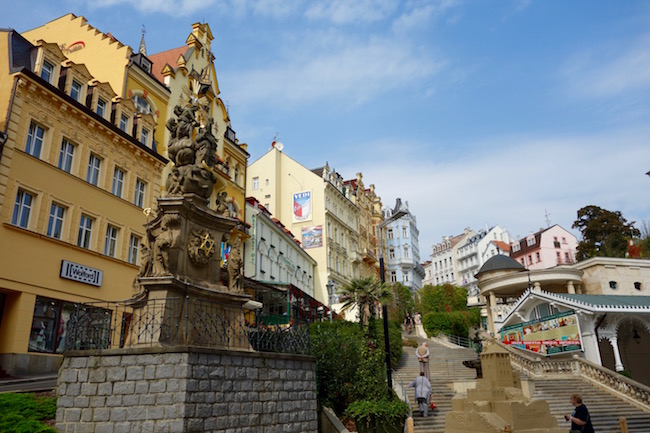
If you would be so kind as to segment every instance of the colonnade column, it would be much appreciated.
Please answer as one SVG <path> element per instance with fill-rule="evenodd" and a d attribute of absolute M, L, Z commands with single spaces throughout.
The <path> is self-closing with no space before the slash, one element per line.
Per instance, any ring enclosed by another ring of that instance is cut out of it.
<path fill-rule="evenodd" d="M 621 359 L 616 335 L 608 338 L 609 342 L 612 347 L 615 360 L 615 370 L 618 372 L 625 370 Z"/>
<path fill-rule="evenodd" d="M 496 297 L 494 293 L 490 292 L 486 303 L 488 319 L 488 329 L 491 335 L 494 336 L 496 335 L 494 320 L 494 314 L 493 309 L 496 305 Z"/>
<path fill-rule="evenodd" d="M 576 293 L 575 288 L 573 282 L 574 281 L 568 281 L 567 284 L 567 292 L 570 294 L 574 294 Z"/>

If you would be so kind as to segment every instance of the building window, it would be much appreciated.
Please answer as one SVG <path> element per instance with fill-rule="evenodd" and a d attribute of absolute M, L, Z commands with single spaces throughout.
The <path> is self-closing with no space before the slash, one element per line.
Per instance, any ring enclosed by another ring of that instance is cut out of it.
<path fill-rule="evenodd" d="M 141 238 L 133 234 L 131 234 L 129 242 L 128 261 L 129 263 L 136 264 L 138 259 L 139 246 L 141 242 Z"/>
<path fill-rule="evenodd" d="M 541 257 L 539 252 L 536 252 L 536 259 L 537 263 L 541 262 Z"/>
<path fill-rule="evenodd" d="M 402 227 L 402 237 L 404 238 L 408 238 L 408 231 L 407 227 Z"/>
<path fill-rule="evenodd" d="M 393 229 L 388 229 L 387 232 L 387 239 L 394 239 L 394 236 Z"/>
<path fill-rule="evenodd" d="M 533 264 L 532 255 L 528 255 L 528 261 L 529 265 L 532 264 Z"/>
<path fill-rule="evenodd" d="M 609 281 L 609 286 L 610 288 L 615 290 L 616 288 L 617 290 L 617 282 L 615 281 Z"/>
<path fill-rule="evenodd" d="M 98 186 L 101 164 L 101 159 L 94 154 L 91 153 L 88 166 L 87 175 L 86 181 L 93 185 Z"/>
<path fill-rule="evenodd" d="M 390 282 L 397 282 L 397 275 L 396 271 L 390 271 Z"/>
<path fill-rule="evenodd" d="M 28 228 L 30 216 L 34 200 L 34 196 L 31 194 L 23 190 L 18 190 L 15 202 L 14 209 L 12 217 L 12 224 L 24 228 Z"/>
<path fill-rule="evenodd" d="M 129 121 L 129 117 L 127 115 L 123 114 L 121 114 L 120 118 L 120 122 L 119 127 L 122 131 L 127 132 L 128 128 Z"/>
<path fill-rule="evenodd" d="M 124 171 L 117 167 L 115 167 L 114 172 L 112 187 L 112 194 L 122 198 L 122 194 L 123 188 L 125 175 Z"/>
<path fill-rule="evenodd" d="M 50 84 L 52 84 L 53 77 L 54 71 L 54 65 L 46 60 L 45 60 L 42 67 L 40 77 L 46 81 Z"/>
<path fill-rule="evenodd" d="M 409 277 L 408 273 L 404 273 L 406 274 L 403 274 L 403 281 L 406 283 L 410 282 L 409 281 Z"/>
<path fill-rule="evenodd" d="M 55 203 L 52 203 L 49 216 L 47 232 L 47 236 L 58 239 L 61 239 L 65 212 L 65 208 Z"/>
<path fill-rule="evenodd" d="M 568 264 L 571 262 L 570 257 L 568 252 L 565 252 L 565 263 Z"/>
<path fill-rule="evenodd" d="M 520 244 L 517 242 L 512 245 L 512 248 L 513 252 L 516 252 L 520 250 Z"/>
<path fill-rule="evenodd" d="M 642 285 L 641 282 L 634 282 L 634 287 L 635 289 L 640 291 L 642 289 Z"/>
<path fill-rule="evenodd" d="M 59 155 L 58 168 L 66 172 L 70 173 L 72 168 L 75 146 L 71 143 L 65 139 L 63 139 Z"/>
<path fill-rule="evenodd" d="M 137 206 L 142 208 L 144 206 L 144 202 L 146 189 L 146 184 L 141 179 L 137 179 L 136 182 L 135 189 L 134 204 Z"/>
<path fill-rule="evenodd" d="M 33 315 L 33 319 L 28 347 L 28 352 L 55 353 L 63 353 L 65 348 L 67 324 L 75 309 L 74 304 L 46 298 L 42 298 L 37 296 Z M 111 319 L 107 319 L 109 324 Z"/>
<path fill-rule="evenodd" d="M 107 105 L 106 101 L 101 98 L 98 98 L 96 110 L 96 112 L 100 117 L 104 118 L 107 106 Z"/>
<path fill-rule="evenodd" d="M 94 220 L 90 217 L 86 215 L 82 214 L 80 222 L 77 245 L 82 248 L 89 249 L 91 243 L 92 231 Z"/>
<path fill-rule="evenodd" d="M 44 140 L 45 129 L 31 121 L 26 144 L 25 152 L 35 157 L 40 158 L 41 151 Z"/>
<path fill-rule="evenodd" d="M 252 182 L 252 189 L 254 190 L 258 190 L 259 188 L 259 177 L 253 177 Z"/>
<path fill-rule="evenodd" d="M 267 179 L 269 178 L 265 179 L 265 186 L 269 186 L 269 179 Z"/>
<path fill-rule="evenodd" d="M 149 140 L 149 130 L 145 128 L 142 128 L 141 135 L 141 140 L 140 140 L 142 144 L 147 145 Z"/>
<path fill-rule="evenodd" d="M 106 233 L 104 253 L 106 256 L 115 257 L 117 246 L 118 232 L 118 228 L 108 224 Z"/>
<path fill-rule="evenodd" d="M 405 245 L 404 248 L 404 257 L 406 258 L 410 258 L 410 250 L 408 245 Z M 445 260 L 446 262 L 446 259 Z"/>
<path fill-rule="evenodd" d="M 236 185 L 238 183 L 239 175 L 239 171 L 238 167 L 235 167 L 233 176 L 233 180 Z"/>
<path fill-rule="evenodd" d="M 395 259 L 395 252 L 394 248 L 390 248 L 389 251 L 389 259 Z"/>
<path fill-rule="evenodd" d="M 535 243 L 535 237 L 531 237 L 527 239 L 527 245 L 530 246 L 534 245 Z"/>
<path fill-rule="evenodd" d="M 71 98 L 78 102 L 79 102 L 81 98 L 82 84 L 75 80 L 73 80 L 71 86 L 70 94 Z"/>
<path fill-rule="evenodd" d="M 136 96 L 133 96 L 132 100 L 138 112 L 146 114 L 151 112 L 150 104 L 148 103 L 146 99 L 138 95 L 134 95 Z"/>
<path fill-rule="evenodd" d="M 566 237 L 562 237 L 561 240 L 562 238 L 562 244 L 567 244 Z"/>

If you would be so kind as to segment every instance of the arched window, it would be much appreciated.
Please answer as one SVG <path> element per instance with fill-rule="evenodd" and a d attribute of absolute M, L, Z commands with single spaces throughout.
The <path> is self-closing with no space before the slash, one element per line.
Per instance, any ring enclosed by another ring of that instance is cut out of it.
<path fill-rule="evenodd" d="M 151 107 L 149 103 L 143 96 L 139 95 L 135 95 L 131 98 L 138 112 L 141 113 L 146 114 L 151 113 Z"/>

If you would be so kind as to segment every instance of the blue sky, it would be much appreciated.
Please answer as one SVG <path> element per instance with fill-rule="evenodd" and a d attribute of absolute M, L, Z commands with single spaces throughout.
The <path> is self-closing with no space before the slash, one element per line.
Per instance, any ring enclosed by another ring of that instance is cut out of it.
<path fill-rule="evenodd" d="M 285 153 L 311 169 L 327 162 L 347 179 L 362 171 L 366 185 L 374 184 L 385 206 L 394 206 L 397 196 L 408 202 L 419 223 L 421 261 L 428 259 L 432 245 L 446 236 L 499 223 L 515 238 L 547 226 L 546 213 L 552 222 L 570 230 L 578 209 L 588 204 L 621 211 L 628 221 L 650 221 L 650 119 L 650 1 L 473 0 L 266 0 L 28 0 L 24 2 L 1 0 L 0 26 L 25 31 L 70 12 L 86 17 L 89 23 L 137 49 L 144 24 L 149 55 L 183 45 L 193 22 L 208 22 L 214 35 L 213 49 L 222 98 L 229 106 L 232 124 L 240 141 L 248 143 L 251 163 L 268 150 L 276 133 Z"/>

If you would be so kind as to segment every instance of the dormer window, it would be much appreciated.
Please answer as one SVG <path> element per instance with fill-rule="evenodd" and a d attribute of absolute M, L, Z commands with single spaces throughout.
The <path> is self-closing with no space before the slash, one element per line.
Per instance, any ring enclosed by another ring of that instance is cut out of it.
<path fill-rule="evenodd" d="M 129 121 L 129 117 L 127 115 L 123 114 L 121 114 L 120 118 L 120 122 L 119 127 L 122 131 L 127 132 L 128 130 Z"/>
<path fill-rule="evenodd" d="M 527 239 L 527 245 L 530 246 L 534 245 L 535 243 L 535 237 L 532 237 Z"/>
<path fill-rule="evenodd" d="M 80 101 L 82 89 L 82 84 L 80 83 L 76 80 L 72 80 L 71 88 L 70 90 L 70 94 L 71 98 L 78 102 Z"/>
<path fill-rule="evenodd" d="M 100 117 L 105 118 L 106 108 L 107 108 L 107 104 L 105 100 L 101 98 L 98 98 L 97 103 L 96 112 Z"/>
<path fill-rule="evenodd" d="M 142 128 L 141 137 L 141 141 L 145 146 L 148 145 L 149 137 L 149 130 L 145 128 Z"/>
<path fill-rule="evenodd" d="M 54 73 L 54 65 L 46 60 L 45 60 L 42 67 L 40 77 L 46 81 L 50 84 L 52 84 Z"/>

